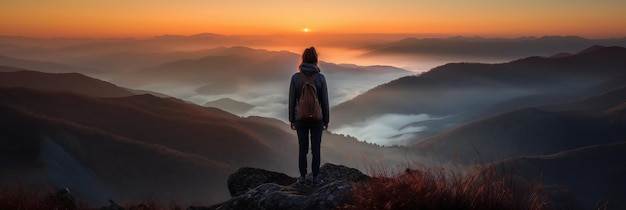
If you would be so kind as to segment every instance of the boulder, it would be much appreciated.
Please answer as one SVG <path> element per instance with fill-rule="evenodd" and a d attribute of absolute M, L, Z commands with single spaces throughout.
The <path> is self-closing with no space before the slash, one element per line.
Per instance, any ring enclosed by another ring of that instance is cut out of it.
<path fill-rule="evenodd" d="M 318 176 L 322 178 L 324 182 L 328 183 L 340 180 L 344 180 L 350 182 L 360 182 L 365 181 L 370 178 L 357 169 L 347 167 L 342 165 L 336 165 L 327 163 L 320 167 L 320 171 Z"/>
<path fill-rule="evenodd" d="M 79 208 L 78 204 L 76 200 L 70 192 L 68 188 L 64 188 L 62 189 L 57 191 L 57 192 L 49 194 L 44 202 L 52 207 L 56 209 L 65 209 L 70 210 L 77 209 Z"/>
<path fill-rule="evenodd" d="M 354 184 L 366 181 L 370 178 L 356 169 L 327 163 L 321 167 L 319 177 L 324 180 L 323 185 L 319 186 L 303 186 L 295 185 L 296 178 L 288 176 L 284 174 L 259 169 L 249 168 L 242 168 L 230 176 L 228 180 L 228 187 L 233 197 L 229 200 L 225 202 L 211 207 L 211 209 L 335 209 L 349 202 L 351 190 Z"/>
<path fill-rule="evenodd" d="M 255 168 L 244 167 L 239 169 L 234 173 L 230 175 L 227 181 L 228 188 L 231 196 L 238 196 L 245 193 L 251 189 L 263 184 L 268 183 L 275 183 L 281 185 L 289 185 L 295 183 L 296 179 L 288 176 L 284 174 Z"/>

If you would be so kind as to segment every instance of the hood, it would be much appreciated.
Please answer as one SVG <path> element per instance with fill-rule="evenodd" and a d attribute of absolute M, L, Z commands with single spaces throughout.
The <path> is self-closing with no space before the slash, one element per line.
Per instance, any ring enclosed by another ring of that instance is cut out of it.
<path fill-rule="evenodd" d="M 309 63 L 303 63 L 299 66 L 300 72 L 301 72 L 308 76 L 312 75 L 314 73 L 319 73 L 320 71 L 319 67 L 317 65 Z"/>

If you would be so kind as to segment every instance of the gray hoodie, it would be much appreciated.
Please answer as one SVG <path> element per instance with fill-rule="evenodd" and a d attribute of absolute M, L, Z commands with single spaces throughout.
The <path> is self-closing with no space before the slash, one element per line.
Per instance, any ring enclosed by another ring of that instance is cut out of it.
<path fill-rule="evenodd" d="M 317 65 L 308 63 L 303 63 L 299 66 L 300 72 L 296 73 L 292 76 L 289 91 L 289 121 L 294 124 L 295 120 L 296 115 L 295 110 L 296 105 L 301 93 L 303 83 L 302 79 L 299 74 L 304 74 L 307 78 L 316 73 L 319 74 L 318 75 L 315 81 L 317 91 L 322 111 L 323 119 L 323 123 L 327 126 L 329 122 L 329 105 L 327 85 L 324 75 L 320 73 L 320 69 Z"/>

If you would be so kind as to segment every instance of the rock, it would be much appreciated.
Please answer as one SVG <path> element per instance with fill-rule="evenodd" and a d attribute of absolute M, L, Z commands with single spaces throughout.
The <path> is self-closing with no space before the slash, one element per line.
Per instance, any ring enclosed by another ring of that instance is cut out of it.
<path fill-rule="evenodd" d="M 109 206 L 101 207 L 100 210 L 123 210 L 126 209 L 122 206 L 113 201 L 114 200 L 109 199 L 110 204 Z"/>
<path fill-rule="evenodd" d="M 48 195 L 47 199 L 45 202 L 49 205 L 57 209 L 66 209 L 70 210 L 74 209 L 78 209 L 78 204 L 76 200 L 70 192 L 68 188 L 65 188 L 60 190 L 55 193 Z"/>
<path fill-rule="evenodd" d="M 327 183 L 333 182 L 339 180 L 343 180 L 351 182 L 359 182 L 366 181 L 369 177 L 360 171 L 356 169 L 347 167 L 342 165 L 336 165 L 327 163 L 320 167 L 320 172 L 318 176 L 320 177 Z"/>
<path fill-rule="evenodd" d="M 360 182 L 366 181 L 370 178 L 359 171 L 359 170 L 338 165 L 328 164 L 321 166 L 319 176 L 324 180 L 324 184 L 318 187 L 312 186 L 299 186 L 294 184 L 296 178 L 290 177 L 280 173 L 272 172 L 260 169 L 248 168 L 242 168 L 230 176 L 228 182 L 228 187 L 234 197 L 223 203 L 210 207 L 216 209 L 327 209 L 335 209 L 349 202 L 353 185 Z"/>
<path fill-rule="evenodd" d="M 227 202 L 219 206 L 217 209 L 301 209 L 301 205 L 305 199 L 306 196 L 294 194 L 294 190 L 288 187 L 279 185 L 274 183 L 266 183 L 248 191 L 244 194 L 233 198 Z"/>
<path fill-rule="evenodd" d="M 281 185 L 289 185 L 295 183 L 296 179 L 288 176 L 282 173 L 273 172 L 261 169 L 245 167 L 241 168 L 234 173 L 229 176 L 227 183 L 229 191 L 232 197 L 237 196 L 245 193 L 249 190 L 263 184 L 268 183 L 275 183 Z"/>
<path fill-rule="evenodd" d="M 335 209 L 346 203 L 349 200 L 353 183 L 345 180 L 340 180 L 331 182 L 315 191 L 310 195 L 305 200 L 301 205 L 301 209 Z"/>
<path fill-rule="evenodd" d="M 213 207 L 202 207 L 190 206 L 186 209 L 189 210 L 214 210 L 218 207 L 217 206 Z"/>

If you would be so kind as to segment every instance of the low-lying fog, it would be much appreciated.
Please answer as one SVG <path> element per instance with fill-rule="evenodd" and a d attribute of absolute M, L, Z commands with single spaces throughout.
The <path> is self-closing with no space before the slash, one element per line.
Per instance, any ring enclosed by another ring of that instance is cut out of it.
<path fill-rule="evenodd" d="M 234 113 L 243 116 L 263 116 L 287 121 L 288 88 L 291 76 L 296 70 L 301 51 L 310 46 L 316 46 L 321 60 L 320 67 L 327 79 L 331 106 L 345 102 L 370 89 L 398 78 L 427 71 L 434 67 L 451 62 L 481 62 L 488 63 L 503 62 L 534 55 L 547 56 L 563 52 L 570 52 L 587 47 L 588 43 L 618 44 L 622 39 L 590 40 L 579 38 L 563 37 L 503 39 L 467 38 L 458 37 L 425 39 L 408 38 L 416 35 L 382 35 L 372 34 L 350 35 L 322 35 L 315 37 L 310 35 L 286 36 L 225 36 L 213 34 L 201 34 L 192 36 L 165 36 L 146 39 L 75 39 L 46 39 L 15 37 L 0 37 L 0 64 L 34 70 L 52 72 L 78 72 L 126 87 L 159 92 L 200 105 L 223 98 L 228 98 L 252 105 L 253 108 L 244 113 Z M 364 121 L 341 126 L 332 132 L 349 135 L 365 141 L 383 145 L 403 144 L 416 132 L 423 131 L 424 127 L 404 127 L 408 124 L 436 118 L 427 114 L 407 115 L 389 113 L 384 115 L 371 117 Z M 501 53 L 503 48 L 516 53 Z"/>

